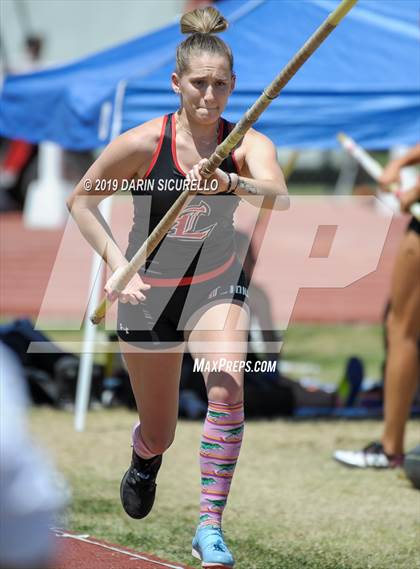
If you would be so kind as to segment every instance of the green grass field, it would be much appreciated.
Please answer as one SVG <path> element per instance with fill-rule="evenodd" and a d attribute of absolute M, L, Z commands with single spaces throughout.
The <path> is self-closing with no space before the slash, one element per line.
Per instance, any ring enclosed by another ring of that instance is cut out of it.
<path fill-rule="evenodd" d="M 248 422 L 243 447 L 224 520 L 227 539 L 235 555 L 239 569 L 415 569 L 420 561 L 418 541 L 420 494 L 410 486 L 401 471 L 353 471 L 336 464 L 331 458 L 331 451 L 337 447 L 358 448 L 380 434 L 381 422 L 316 421 L 304 422 L 278 420 Z M 48 448 L 72 487 L 73 502 L 64 522 L 69 529 L 157 555 L 169 560 L 199 567 L 190 555 L 190 544 L 197 519 L 199 489 L 198 448 L 201 426 L 199 422 L 180 421 L 175 442 L 166 454 L 158 482 L 158 494 L 154 510 L 146 520 L 136 521 L 125 516 L 119 501 L 119 482 L 128 464 L 130 455 L 130 430 L 136 414 L 123 410 L 104 410 L 90 412 L 86 432 L 82 434 L 73 432 L 73 415 L 44 408 L 32 410 L 31 419 L 34 435 Z M 418 437 L 418 426 L 411 422 L 408 431 L 408 446 L 414 446 Z"/>

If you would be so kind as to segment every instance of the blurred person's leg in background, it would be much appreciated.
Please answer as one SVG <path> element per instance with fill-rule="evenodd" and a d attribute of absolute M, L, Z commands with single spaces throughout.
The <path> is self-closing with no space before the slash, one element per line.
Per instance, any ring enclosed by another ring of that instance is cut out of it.
<path fill-rule="evenodd" d="M 384 393 L 384 414 L 385 424 L 382 439 L 382 444 L 387 455 L 402 455 L 404 451 L 404 438 L 405 428 L 416 389 L 419 376 L 419 357 L 417 344 L 419 333 L 420 311 L 420 288 L 419 284 L 420 266 L 420 235 L 410 229 L 403 238 L 394 267 L 391 294 L 391 306 L 387 321 L 387 327 L 389 342 L 389 350 L 386 367 Z"/>

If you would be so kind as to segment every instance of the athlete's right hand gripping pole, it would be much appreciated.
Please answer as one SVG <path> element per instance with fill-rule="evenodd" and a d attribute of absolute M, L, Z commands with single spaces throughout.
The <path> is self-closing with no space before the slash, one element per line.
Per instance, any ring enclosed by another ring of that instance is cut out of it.
<path fill-rule="evenodd" d="M 258 99 L 245 114 L 226 138 L 216 149 L 201 170 L 204 177 L 208 178 L 220 165 L 273 100 L 278 96 L 280 92 L 300 68 L 337 26 L 358 0 L 342 0 L 338 6 L 326 19 L 265 90 Z M 147 258 L 157 246 L 172 226 L 187 200 L 193 192 L 184 191 L 168 211 L 145 242 L 124 269 L 115 287 L 117 291 L 123 290 L 130 280 L 145 262 Z M 92 323 L 97 324 L 104 318 L 109 301 L 105 296 L 91 317 Z"/>

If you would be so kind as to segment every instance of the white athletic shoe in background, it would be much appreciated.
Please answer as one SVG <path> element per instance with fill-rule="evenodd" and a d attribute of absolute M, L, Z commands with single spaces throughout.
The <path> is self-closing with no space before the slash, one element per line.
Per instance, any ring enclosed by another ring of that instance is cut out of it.
<path fill-rule="evenodd" d="M 391 456 L 386 454 L 381 443 L 377 442 L 372 442 L 363 449 L 359 451 L 338 450 L 333 453 L 334 459 L 346 466 L 358 468 L 368 468 L 387 469 L 402 466 L 404 458 L 404 455 L 395 455 Z"/>

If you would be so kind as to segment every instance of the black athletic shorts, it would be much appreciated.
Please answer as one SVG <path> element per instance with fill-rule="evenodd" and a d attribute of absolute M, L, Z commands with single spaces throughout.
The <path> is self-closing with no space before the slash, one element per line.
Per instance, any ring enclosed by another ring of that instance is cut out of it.
<path fill-rule="evenodd" d="M 146 349 L 170 348 L 180 344 L 184 341 L 184 331 L 191 330 L 202 314 L 212 305 L 223 303 L 237 304 L 248 306 L 248 283 L 239 262 L 235 259 L 228 269 L 216 277 L 199 283 L 168 287 L 152 285 L 150 289 L 145 291 L 146 300 L 136 305 L 119 303 L 118 307 L 117 332 L 119 338 L 132 345 Z"/>
<path fill-rule="evenodd" d="M 408 225 L 407 230 L 408 231 L 412 230 L 413 231 L 417 233 L 417 235 L 420 235 L 420 221 L 414 217 L 412 217 Z"/>

